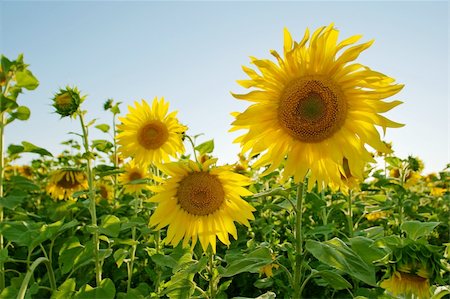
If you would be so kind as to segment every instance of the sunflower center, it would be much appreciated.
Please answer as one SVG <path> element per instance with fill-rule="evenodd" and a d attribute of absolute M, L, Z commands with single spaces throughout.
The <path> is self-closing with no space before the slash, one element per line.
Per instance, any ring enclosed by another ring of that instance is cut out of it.
<path fill-rule="evenodd" d="M 108 191 L 105 186 L 100 186 L 100 194 L 102 198 L 107 199 L 108 197 Z"/>
<path fill-rule="evenodd" d="M 148 123 L 141 128 L 138 132 L 138 141 L 140 145 L 149 150 L 154 149 L 160 148 L 167 140 L 169 136 L 169 133 L 166 125 L 159 121 L 152 121 L 154 122 Z"/>
<path fill-rule="evenodd" d="M 194 172 L 187 176 L 180 182 L 177 193 L 178 202 L 182 208 L 190 214 L 202 216 L 214 213 L 222 204 L 224 200 L 224 191 L 221 183 L 217 177 L 206 172 Z"/>
<path fill-rule="evenodd" d="M 291 82 L 285 89 L 280 99 L 280 104 L 278 110 L 278 117 L 280 124 L 291 136 L 300 141 L 308 143 L 313 143 L 320 142 L 332 136 L 344 124 L 347 114 L 347 103 L 340 89 L 331 81 L 318 76 L 297 79 Z"/>
<path fill-rule="evenodd" d="M 75 177 L 75 172 L 72 176 L 72 174 L 64 174 L 61 179 L 58 180 L 56 184 L 59 187 L 65 189 L 71 189 L 76 187 L 80 185 L 80 184 Z"/>
<path fill-rule="evenodd" d="M 70 94 L 69 93 L 65 93 L 61 95 L 57 97 L 56 97 L 55 101 L 57 106 L 61 109 L 66 109 L 70 107 L 71 105 L 72 99 Z"/>
<path fill-rule="evenodd" d="M 130 173 L 129 176 L 129 180 L 132 181 L 137 180 L 142 178 L 141 174 L 138 172 L 134 171 Z"/>

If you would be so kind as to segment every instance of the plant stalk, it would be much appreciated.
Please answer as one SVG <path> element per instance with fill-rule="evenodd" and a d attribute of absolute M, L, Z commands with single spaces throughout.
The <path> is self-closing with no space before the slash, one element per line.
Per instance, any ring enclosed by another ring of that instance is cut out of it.
<path fill-rule="evenodd" d="M 102 269 L 99 258 L 99 236 L 97 222 L 96 210 L 95 193 L 93 183 L 93 177 L 91 165 L 91 159 L 88 140 L 88 132 L 86 127 L 84 123 L 83 112 L 78 112 L 83 133 L 83 141 L 86 155 L 87 165 L 87 171 L 89 191 L 89 198 L 90 202 L 89 209 L 91 215 L 92 223 L 94 230 L 93 236 L 94 248 L 95 267 L 96 279 L 96 285 L 99 286 L 101 282 L 102 278 Z"/>
<path fill-rule="evenodd" d="M 352 202 L 352 190 L 349 190 L 349 193 L 347 197 L 348 205 L 347 218 L 349 229 L 349 236 L 351 239 L 354 235 L 354 226 L 353 221 Z"/>
<path fill-rule="evenodd" d="M 293 298 L 300 299 L 301 297 L 301 285 L 302 277 L 301 273 L 302 269 L 303 249 L 303 240 L 302 221 L 303 203 L 305 195 L 304 189 L 307 184 L 307 178 L 305 178 L 303 182 L 299 183 L 297 187 L 296 199 L 297 205 L 295 223 L 295 256 L 294 279 L 294 294 Z"/>
<path fill-rule="evenodd" d="M 53 270 L 49 261 L 48 258 L 42 257 L 40 257 L 33 262 L 30 268 L 27 272 L 21 285 L 19 292 L 17 296 L 17 299 L 21 299 L 25 298 L 26 293 L 28 285 L 29 282 L 32 276 L 35 269 L 42 263 L 44 263 L 47 269 L 51 290 L 54 291 L 57 289 L 56 282 Z"/>
<path fill-rule="evenodd" d="M 209 280 L 209 292 L 210 296 L 209 297 L 210 299 L 214 299 L 216 296 L 216 278 L 214 268 L 215 270 L 214 258 L 214 254 L 212 251 L 212 249 L 208 249 L 209 261 L 208 260 Z"/>
<path fill-rule="evenodd" d="M 0 114 L 0 198 L 3 198 L 4 194 L 3 184 L 4 182 L 4 130 L 6 125 L 5 120 L 5 115 L 3 111 Z M 4 263 L 0 261 L 0 294 L 5 287 L 5 274 Z M 10 83 L 10 79 L 9 81 L 8 78 L 3 91 L 3 96 L 6 97 L 7 95 Z M 4 250 L 4 241 L 3 234 L 0 233 L 0 250 Z M 4 214 L 3 207 L 0 207 L 0 223 L 4 222 Z M 0 106 L 4 106 L 2 104 L 0 99 Z"/>
<path fill-rule="evenodd" d="M 128 271 L 127 292 L 130 292 L 134 265 L 136 251 L 137 249 L 137 244 L 133 244 L 131 253 L 129 271 Z M 135 197 L 134 202 L 134 214 L 135 218 L 136 218 L 138 214 L 139 202 L 139 195 L 138 193 Z M 136 237 L 136 226 L 132 226 L 132 240 L 136 242 L 137 242 Z"/>

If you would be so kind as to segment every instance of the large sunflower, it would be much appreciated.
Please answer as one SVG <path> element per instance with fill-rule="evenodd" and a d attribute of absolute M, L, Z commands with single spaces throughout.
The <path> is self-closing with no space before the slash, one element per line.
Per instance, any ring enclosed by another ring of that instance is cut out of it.
<path fill-rule="evenodd" d="M 302 180 L 310 168 L 311 172 L 309 189 L 318 181 L 319 189 L 330 183 L 335 186 L 343 184 L 341 177 L 346 175 L 343 164 L 346 158 L 348 162 L 348 170 L 354 178 L 363 179 L 364 163 L 374 160 L 364 145 L 370 146 L 381 152 L 391 152 L 380 139 L 380 135 L 375 126 L 385 128 L 403 126 L 379 115 L 402 103 L 400 101 L 384 102 L 383 100 L 399 92 L 404 85 L 394 84 L 394 79 L 353 61 L 358 57 L 361 52 L 371 46 L 372 41 L 348 47 L 359 40 L 361 36 L 353 36 L 338 43 L 338 31 L 331 25 L 317 29 L 310 38 L 308 29 L 300 42 L 294 42 L 286 28 L 284 32 L 284 52 L 282 57 L 272 49 L 271 54 L 277 59 L 277 63 L 264 59 L 251 58 L 251 62 L 257 67 L 259 73 L 247 67 L 242 68 L 251 79 L 238 81 L 244 88 L 256 88 L 247 94 L 234 94 L 235 98 L 255 102 L 245 112 L 233 114 L 236 118 L 232 130 L 245 129 L 249 131 L 235 141 L 241 143 L 244 152 L 250 151 L 250 155 L 262 154 L 254 166 L 258 167 L 271 164 L 263 175 L 270 173 L 284 162 L 284 178 L 293 176 L 296 182 Z"/>
<path fill-rule="evenodd" d="M 143 179 L 149 178 L 148 170 L 146 166 L 144 166 L 137 164 L 132 160 L 124 166 L 124 173 L 121 174 L 118 179 L 120 184 L 124 187 L 124 193 L 128 194 L 132 194 L 143 190 L 148 189 L 148 185 L 144 183 L 145 184 L 137 183 L 131 183 L 131 182 Z"/>
<path fill-rule="evenodd" d="M 47 192 L 52 198 L 60 200 L 65 199 L 71 199 L 74 192 L 80 191 L 88 189 L 87 177 L 84 171 L 71 169 L 58 169 L 51 175 L 48 183 L 46 189 Z"/>
<path fill-rule="evenodd" d="M 171 156 L 174 157 L 179 153 L 184 152 L 184 146 L 182 140 L 183 133 L 187 128 L 179 123 L 176 117 L 177 112 L 175 111 L 168 114 L 169 103 L 164 101 L 164 97 L 159 100 L 155 97 L 151 107 L 146 101 L 142 100 L 142 103 L 135 102 L 135 107 L 129 106 L 129 114 L 119 119 L 122 123 L 117 128 L 121 131 L 117 136 L 117 140 L 120 147 L 119 151 L 126 157 L 133 157 L 137 163 L 147 165 L 154 162 L 169 161 Z"/>
<path fill-rule="evenodd" d="M 250 227 L 248 220 L 254 220 L 252 212 L 256 209 L 240 197 L 253 194 L 242 186 L 250 185 L 249 178 L 232 172 L 231 167 L 221 167 L 213 166 L 217 159 L 209 159 L 200 165 L 192 161 L 186 162 L 169 163 L 160 166 L 161 170 L 171 177 L 161 185 L 154 187 L 155 195 L 149 200 L 159 204 L 150 219 L 150 226 L 154 226 L 158 229 L 168 226 L 166 242 L 176 246 L 183 238 L 183 246 L 187 245 L 191 238 L 193 248 L 198 238 L 205 252 L 210 244 L 213 252 L 216 252 L 216 236 L 226 245 L 230 245 L 229 233 L 237 240 L 237 232 L 234 221 Z"/>

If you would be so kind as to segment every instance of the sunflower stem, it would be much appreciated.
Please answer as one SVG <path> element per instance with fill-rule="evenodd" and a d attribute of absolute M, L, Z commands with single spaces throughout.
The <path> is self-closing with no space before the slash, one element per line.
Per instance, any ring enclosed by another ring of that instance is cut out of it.
<path fill-rule="evenodd" d="M 93 235 L 94 251 L 95 265 L 96 281 L 96 285 L 99 286 L 101 282 L 102 278 L 102 269 L 101 264 L 99 258 L 99 236 L 97 224 L 96 207 L 95 196 L 95 192 L 93 184 L 93 175 L 91 165 L 91 153 L 89 149 L 88 134 L 88 130 L 84 123 L 83 112 L 79 111 L 78 113 L 83 133 L 83 143 L 84 145 L 87 164 L 87 171 L 89 191 L 89 198 L 90 202 L 89 209 L 91 216 L 92 221 L 92 225 L 94 229 Z"/>
<path fill-rule="evenodd" d="M 214 299 L 216 297 L 217 277 L 215 269 L 214 257 L 214 253 L 210 247 L 208 250 L 208 255 L 209 259 L 208 263 L 209 281 L 209 292 L 210 296 L 209 297 L 210 299 Z"/>
<path fill-rule="evenodd" d="M 42 263 L 44 263 L 47 269 L 48 274 L 51 288 L 52 291 L 56 291 L 57 287 L 55 278 L 53 270 L 49 261 L 46 257 L 40 257 L 33 262 L 31 266 L 28 270 L 21 285 L 19 292 L 17 296 L 18 299 L 22 299 L 25 298 L 26 293 L 28 285 L 29 282 L 32 276 L 35 269 Z"/>
<path fill-rule="evenodd" d="M 354 234 L 353 214 L 352 211 L 352 190 L 349 190 L 349 195 L 348 193 L 347 199 L 348 205 L 347 218 L 349 229 L 349 237 L 352 238 Z"/>
<path fill-rule="evenodd" d="M 4 194 L 3 184 L 4 180 L 4 132 L 6 124 L 5 121 L 5 115 L 3 111 L 0 114 L 0 198 L 3 198 Z M 5 274 L 4 263 L 0 261 L 0 294 L 5 287 Z M 11 81 L 9 77 L 7 76 L 4 89 L 2 91 L 4 97 L 7 97 L 8 92 Z M 4 250 L 4 241 L 3 234 L 0 233 L 0 250 Z M 4 222 L 4 214 L 3 207 L 0 207 L 0 223 Z M 0 98 L 0 106 L 4 106 Z"/>
<path fill-rule="evenodd" d="M 131 256 L 130 261 L 130 265 L 128 269 L 128 271 L 127 292 L 129 292 L 131 288 L 131 284 L 133 272 L 135 257 L 136 252 L 137 248 L 136 232 L 136 228 L 135 224 L 132 228 L 132 241 L 133 239 L 134 243 L 132 246 Z M 134 211 L 134 217 L 137 218 L 139 206 L 139 201 L 140 197 L 137 193 L 134 199 L 134 207 L 133 205 Z"/>
<path fill-rule="evenodd" d="M 117 133 L 116 126 L 116 116 L 113 112 L 113 118 L 112 122 L 113 126 L 113 161 L 114 169 L 116 170 L 118 166 L 117 144 L 116 137 Z M 117 186 L 118 175 L 116 172 L 113 177 L 113 181 L 114 187 L 113 191 L 114 201 L 116 200 L 118 185 Z"/>
<path fill-rule="evenodd" d="M 190 136 L 186 135 L 185 135 L 186 137 L 189 141 L 191 145 L 193 150 L 193 154 L 196 162 L 200 165 L 201 165 L 198 160 L 195 147 L 195 144 Z"/>
<path fill-rule="evenodd" d="M 307 183 L 307 178 L 305 177 L 304 181 L 298 184 L 297 188 L 296 197 L 297 207 L 296 211 L 295 226 L 295 256 L 294 279 L 294 294 L 293 298 L 301 299 L 301 285 L 302 277 L 301 277 L 303 253 L 303 240 L 302 221 L 303 203 L 305 195 L 304 188 Z"/>

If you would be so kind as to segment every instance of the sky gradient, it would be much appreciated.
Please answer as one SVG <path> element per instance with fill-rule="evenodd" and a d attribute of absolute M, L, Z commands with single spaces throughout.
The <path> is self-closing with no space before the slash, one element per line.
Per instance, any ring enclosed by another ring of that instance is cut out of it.
<path fill-rule="evenodd" d="M 235 81 L 247 78 L 240 66 L 249 66 L 249 57 L 270 58 L 269 50 L 282 48 L 283 28 L 287 27 L 296 40 L 302 38 L 306 26 L 312 30 L 332 22 L 340 31 L 340 39 L 363 33 L 362 41 L 375 40 L 374 45 L 363 53 L 357 61 L 398 80 L 406 87 L 393 98 L 405 102 L 383 116 L 407 125 L 401 129 L 389 129 L 384 139 L 392 142 L 397 155 L 402 158 L 412 155 L 420 157 L 425 163 L 425 172 L 442 170 L 449 161 L 448 47 L 448 2 L 190 2 L 75 2 L 1 1 L 0 6 L 0 52 L 13 60 L 20 53 L 24 53 L 26 62 L 41 83 L 38 89 L 19 95 L 19 103 L 28 106 L 33 114 L 28 122 L 14 122 L 6 131 L 5 145 L 27 141 L 50 150 L 55 156 L 64 149 L 60 142 L 73 138 L 68 132 L 80 132 L 79 121 L 58 118 L 51 105 L 52 95 L 67 84 L 77 86 L 88 98 L 82 106 L 89 111 L 87 119 L 98 118 L 97 123 L 111 123 L 109 114 L 103 111 L 103 103 L 109 97 L 121 102 L 122 116 L 127 112 L 126 106 L 137 100 L 164 96 L 170 103 L 170 110 L 177 110 L 180 121 L 188 126 L 190 135 L 203 134 L 199 142 L 214 138 L 216 146 L 214 153 L 222 163 L 233 163 L 240 148 L 231 142 L 241 133 L 229 133 L 232 112 L 244 110 L 250 103 L 236 100 L 230 95 L 230 91 L 240 93 L 245 92 Z M 93 128 L 90 139 L 110 137 Z M 33 154 L 26 154 L 23 159 L 33 159 Z"/>

